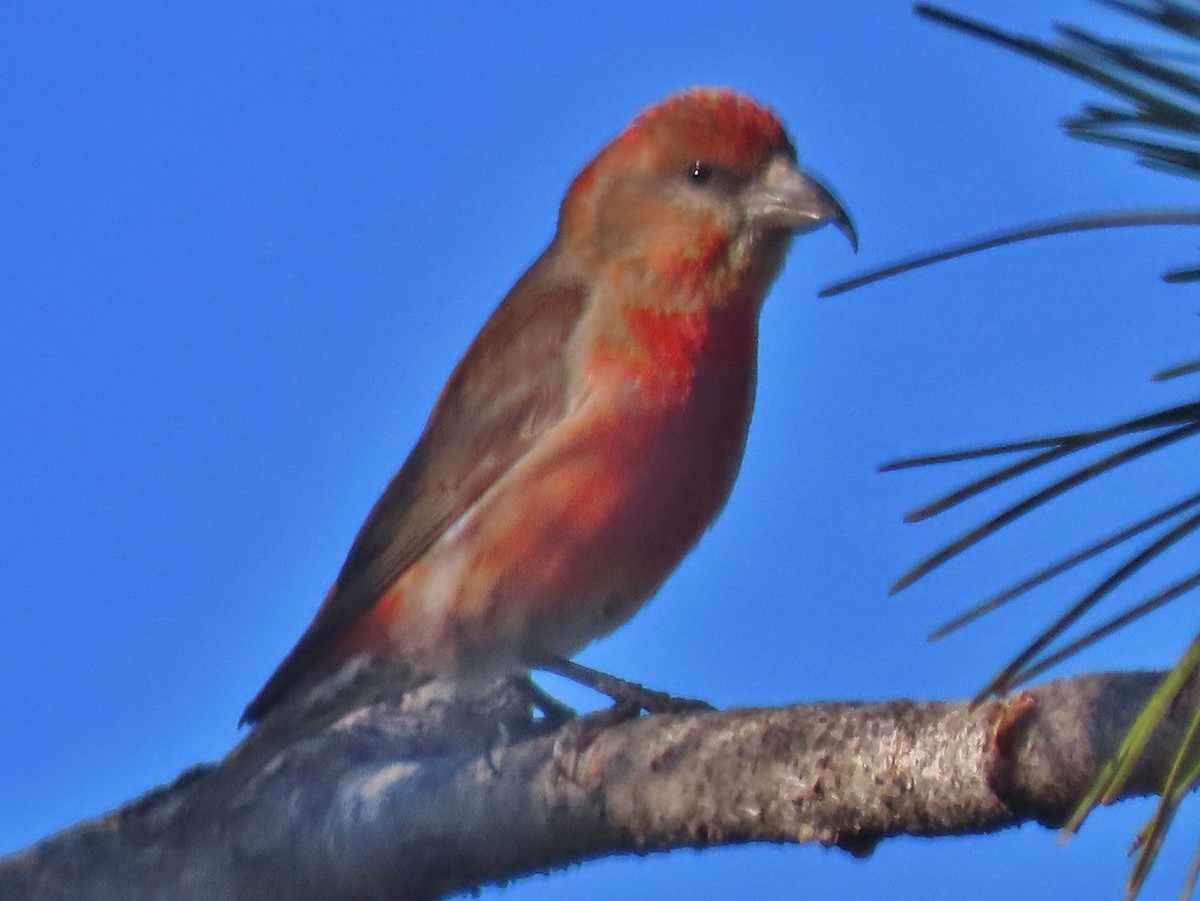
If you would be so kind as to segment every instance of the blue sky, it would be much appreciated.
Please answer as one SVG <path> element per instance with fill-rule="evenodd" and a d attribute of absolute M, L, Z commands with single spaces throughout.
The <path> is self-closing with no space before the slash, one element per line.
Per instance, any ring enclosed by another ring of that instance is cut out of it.
<path fill-rule="evenodd" d="M 1195 258 L 1195 233 L 1164 229 L 1059 238 L 951 263 L 833 300 L 815 300 L 817 288 L 867 266 L 1007 224 L 1105 206 L 1187 203 L 1182 180 L 1140 169 L 1120 153 L 1070 142 L 1054 122 L 1098 90 L 912 17 L 907 3 L 717 4 L 441 4 L 421 11 L 392 4 L 4 5 L 0 14 L 0 409 L 0 531 L 0 850 L 9 850 L 122 801 L 232 746 L 238 713 L 308 622 L 369 506 L 409 449 L 446 374 L 495 303 L 550 237 L 560 196 L 575 171 L 641 108 L 690 83 L 733 84 L 772 105 L 790 126 L 803 161 L 841 194 L 863 241 L 857 260 L 832 229 L 798 241 L 764 312 L 758 404 L 741 479 L 723 518 L 635 621 L 582 655 L 585 663 L 724 706 L 824 699 L 965 696 L 1085 581 L 1055 585 L 975 628 L 931 646 L 923 634 L 969 601 L 1128 515 L 1190 489 L 1187 449 L 1108 478 L 892 599 L 884 588 L 899 571 L 1001 500 L 986 500 L 922 527 L 901 525 L 902 512 L 976 469 L 877 475 L 875 465 L 897 455 L 1090 426 L 1194 396 L 1192 383 L 1149 384 L 1148 373 L 1195 354 L 1200 336 L 1193 293 L 1156 282 L 1163 268 Z M 813 847 L 752 847 L 601 862 L 485 892 L 485 899 L 721 897 L 909 898 L 1118 897 L 1126 846 L 1147 806 L 1128 803 L 1098 816 L 1065 848 L 1037 827 L 979 839 L 887 842 L 865 862 Z M 1067 668 L 1161 667 L 1195 634 L 1188 602 Z M 1051 15 L 1121 34 L 1129 24 L 1094 3 L 957 0 L 954 9 L 1044 35 Z M 1186 810 L 1147 897 L 1175 890 L 1196 830 L 1196 811 Z M 1139 582 L 1144 591 L 1169 579 L 1167 568 Z"/>

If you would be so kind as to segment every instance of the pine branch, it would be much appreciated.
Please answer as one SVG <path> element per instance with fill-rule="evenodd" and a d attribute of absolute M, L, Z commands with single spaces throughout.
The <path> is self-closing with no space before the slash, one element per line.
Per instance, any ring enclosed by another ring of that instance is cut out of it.
<path fill-rule="evenodd" d="M 470 708 L 381 697 L 355 701 L 299 724 L 267 720 L 220 763 L 189 769 L 174 782 L 102 816 L 70 828 L 0 862 L 0 897 L 41 901 L 52 899 L 426 899 L 602 856 L 760 841 L 817 842 L 864 856 L 882 839 L 900 835 L 943 836 L 989 832 L 1034 820 L 1052 827 L 1065 822 L 1161 678 L 1155 673 L 1108 673 L 1053 681 L 977 708 L 963 702 L 825 703 L 683 715 L 657 715 L 617 724 L 576 720 L 556 730 L 528 718 L 527 704 L 509 690 Z M 1121 796 L 1148 793 L 1161 782 L 1188 722 L 1187 703 L 1162 725 Z"/>

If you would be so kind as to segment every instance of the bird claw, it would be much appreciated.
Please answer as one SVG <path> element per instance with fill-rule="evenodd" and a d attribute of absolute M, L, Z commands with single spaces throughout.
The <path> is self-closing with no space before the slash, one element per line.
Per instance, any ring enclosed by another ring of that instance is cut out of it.
<path fill-rule="evenodd" d="M 560 729 L 554 743 L 552 758 L 561 773 L 576 784 L 584 785 L 579 766 L 584 753 L 601 734 L 608 729 L 638 718 L 644 710 L 648 714 L 679 714 L 712 712 L 717 709 L 706 701 L 678 697 L 609 676 L 613 683 L 609 687 L 620 686 L 621 696 L 610 695 L 614 701 L 611 706 L 572 719 Z"/>
<path fill-rule="evenodd" d="M 624 683 L 632 691 L 629 697 L 615 700 L 614 707 L 628 703 L 633 703 L 649 714 L 681 714 L 714 712 L 717 708 L 705 700 L 674 696 L 664 692 L 648 689 L 638 683 Z"/>
<path fill-rule="evenodd" d="M 583 754 L 600 735 L 608 729 L 638 717 L 643 708 L 635 702 L 615 701 L 611 706 L 574 718 L 559 730 L 553 746 L 552 759 L 559 772 L 574 783 L 581 784 L 579 766 Z"/>

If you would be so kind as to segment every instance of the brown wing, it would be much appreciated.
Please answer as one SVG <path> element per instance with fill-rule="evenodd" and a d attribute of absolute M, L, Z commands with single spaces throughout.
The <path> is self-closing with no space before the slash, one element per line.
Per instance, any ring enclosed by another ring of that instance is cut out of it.
<path fill-rule="evenodd" d="M 414 449 L 368 515 L 353 544 L 332 589 L 308 629 L 243 713 L 241 722 L 257 722 L 334 638 L 379 599 L 388 587 L 564 414 L 568 387 L 564 348 L 583 310 L 585 290 L 577 280 L 559 274 L 553 243 L 523 276 L 491 315 L 449 378 Z"/>

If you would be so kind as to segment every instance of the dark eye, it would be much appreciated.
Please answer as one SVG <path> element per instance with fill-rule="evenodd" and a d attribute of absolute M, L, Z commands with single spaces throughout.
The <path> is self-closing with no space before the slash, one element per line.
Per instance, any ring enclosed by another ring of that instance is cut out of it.
<path fill-rule="evenodd" d="M 697 160 L 691 166 L 689 170 L 689 179 L 696 184 L 704 184 L 710 180 L 714 171 L 711 166 L 703 161 Z"/>

